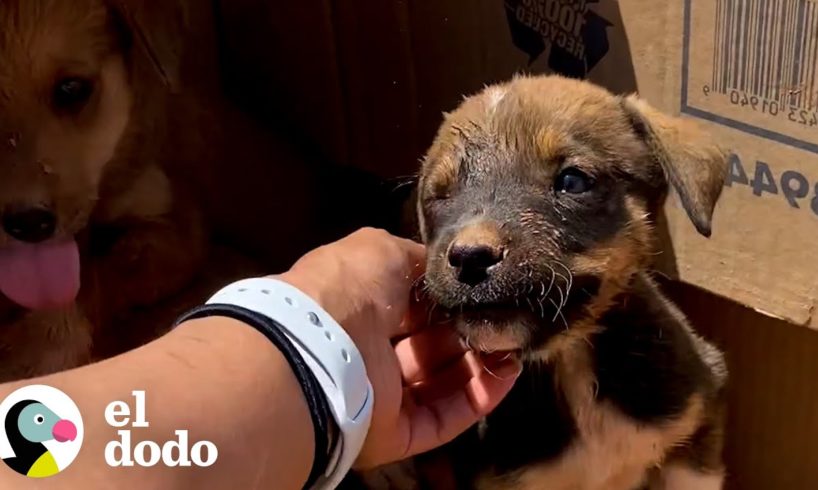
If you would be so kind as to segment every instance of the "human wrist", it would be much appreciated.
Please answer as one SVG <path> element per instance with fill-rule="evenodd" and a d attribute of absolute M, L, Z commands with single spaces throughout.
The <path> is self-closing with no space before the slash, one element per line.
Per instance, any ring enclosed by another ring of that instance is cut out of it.
<path fill-rule="evenodd" d="M 350 467 L 360 451 L 370 422 L 374 397 L 361 354 L 349 336 L 330 314 L 308 292 L 330 298 L 338 295 L 317 287 L 324 281 L 307 281 L 300 275 L 291 274 L 288 281 L 280 277 L 246 279 L 229 285 L 218 292 L 203 306 L 190 311 L 183 318 L 199 318 L 209 316 L 227 316 L 241 321 L 261 332 L 284 353 L 295 373 L 309 405 L 316 437 L 316 445 L 313 476 L 319 478 L 315 482 L 321 488 L 332 488 Z M 327 444 L 326 438 L 331 435 L 324 415 L 330 412 L 340 431 L 340 444 Z"/>
<path fill-rule="evenodd" d="M 271 279 L 279 280 L 287 283 L 298 289 L 312 299 L 326 310 L 326 283 L 314 274 L 309 274 L 300 269 L 291 269 L 283 273 L 276 275 L 270 276 Z"/>
<path fill-rule="evenodd" d="M 342 295 L 338 288 L 337 282 L 333 283 L 327 279 L 328 274 L 322 274 L 302 268 L 293 268 L 281 274 L 269 277 L 284 282 L 294 287 L 313 300 L 331 317 L 339 324 L 346 329 L 348 326 L 346 316 L 343 307 L 344 300 L 339 301 Z"/>

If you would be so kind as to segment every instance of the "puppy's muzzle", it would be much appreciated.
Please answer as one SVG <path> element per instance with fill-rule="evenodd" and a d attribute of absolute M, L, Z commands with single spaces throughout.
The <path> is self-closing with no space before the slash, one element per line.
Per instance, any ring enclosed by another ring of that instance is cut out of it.
<path fill-rule="evenodd" d="M 458 232 L 449 247 L 447 254 L 449 266 L 453 269 L 453 273 L 459 282 L 469 286 L 476 286 L 488 279 L 492 272 L 496 270 L 507 254 L 507 249 L 496 225 L 487 221 L 469 224 Z"/>

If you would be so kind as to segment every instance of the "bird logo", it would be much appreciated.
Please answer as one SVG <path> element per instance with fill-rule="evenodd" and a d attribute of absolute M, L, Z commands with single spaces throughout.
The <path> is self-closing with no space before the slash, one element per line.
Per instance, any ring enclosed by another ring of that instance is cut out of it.
<path fill-rule="evenodd" d="M 6 450 L 0 452 L 6 465 L 17 472 L 31 478 L 45 478 L 58 474 L 72 462 L 78 453 L 82 438 L 82 422 L 75 404 L 63 393 L 51 387 L 39 386 L 30 386 L 14 392 L 0 406 L 0 413 L 5 413 L 3 427 L 7 443 Z M 32 388 L 41 396 L 32 396 Z"/>

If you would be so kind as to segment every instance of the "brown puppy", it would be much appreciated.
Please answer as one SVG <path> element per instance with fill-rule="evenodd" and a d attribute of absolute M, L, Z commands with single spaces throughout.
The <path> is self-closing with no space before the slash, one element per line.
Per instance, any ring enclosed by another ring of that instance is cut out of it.
<path fill-rule="evenodd" d="M 722 487 L 722 392 L 727 376 L 722 354 L 695 334 L 680 312 L 661 294 L 647 273 L 654 251 L 654 224 L 670 185 L 675 189 L 698 231 L 709 237 L 712 214 L 725 178 L 726 156 L 689 122 L 661 114 L 636 97 L 618 97 L 588 83 L 553 76 L 515 79 L 466 100 L 444 123 L 424 162 L 420 179 L 418 205 L 421 235 L 429 250 L 426 286 L 431 299 L 449 313 L 460 335 L 476 351 L 522 356 L 526 369 L 510 395 L 475 431 L 451 447 L 461 486 L 485 489 L 611 490 L 661 489 L 714 490 Z"/>
<path fill-rule="evenodd" d="M 31 376 L 75 366 L 91 359 L 91 345 L 98 330 L 132 307 L 149 305 L 185 287 L 205 254 L 205 235 L 197 206 L 180 187 L 180 180 L 169 178 L 170 164 L 207 163 L 213 151 L 204 144 L 210 136 L 198 129 L 195 111 L 184 112 L 170 90 L 180 74 L 182 29 L 173 22 L 184 13 L 157 2 L 86 0 L 5 0 L 0 3 L 0 291 L 0 380 Z"/>

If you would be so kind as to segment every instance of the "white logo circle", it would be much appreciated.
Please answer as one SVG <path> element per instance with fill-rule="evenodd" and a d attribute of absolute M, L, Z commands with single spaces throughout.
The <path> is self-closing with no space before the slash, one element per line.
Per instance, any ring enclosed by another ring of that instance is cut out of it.
<path fill-rule="evenodd" d="M 43 478 L 55 475 L 66 469 L 78 456 L 83 441 L 84 429 L 82 418 L 78 408 L 71 398 L 58 389 L 43 385 L 30 385 L 17 390 L 8 396 L 0 405 L 0 456 L 9 468 L 31 478 Z"/>

